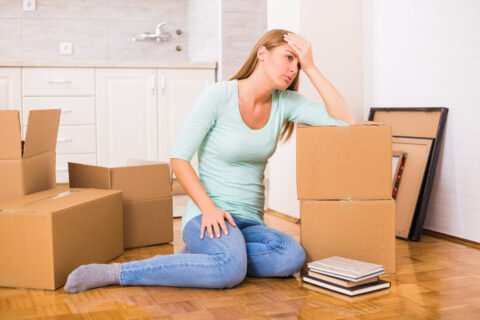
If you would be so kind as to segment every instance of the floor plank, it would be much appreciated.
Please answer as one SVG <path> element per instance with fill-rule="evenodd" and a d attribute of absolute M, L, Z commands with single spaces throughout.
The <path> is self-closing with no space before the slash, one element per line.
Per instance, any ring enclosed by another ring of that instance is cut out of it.
<path fill-rule="evenodd" d="M 96 289 L 77 294 L 66 294 L 63 289 L 53 291 L 0 288 L 0 319 L 283 319 L 478 319 L 480 314 L 480 253 L 478 249 L 431 236 L 423 236 L 421 242 L 408 242 L 397 239 L 397 274 L 383 277 L 392 282 L 392 289 L 367 295 L 350 298 L 319 289 L 306 289 L 298 279 L 299 275 L 286 279 L 260 278 L 248 278 L 240 285 L 232 289 L 224 290 L 159 287 L 127 287 L 113 286 Z M 159 254 L 172 254 L 184 246 L 180 236 L 180 219 L 174 219 L 175 241 L 169 244 L 129 250 L 115 261 L 121 262 L 147 258 Z M 283 231 L 299 240 L 299 225 L 274 215 L 266 214 L 265 219 L 268 225 Z"/>

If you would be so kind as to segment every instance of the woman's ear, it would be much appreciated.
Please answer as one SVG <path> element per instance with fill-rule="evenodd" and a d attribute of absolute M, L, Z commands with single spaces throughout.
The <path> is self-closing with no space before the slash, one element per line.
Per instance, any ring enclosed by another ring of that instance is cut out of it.
<path fill-rule="evenodd" d="M 258 50 L 257 51 L 257 58 L 258 60 L 263 62 L 264 58 L 265 60 L 265 56 L 268 52 L 268 51 L 265 46 L 260 46 Z"/>

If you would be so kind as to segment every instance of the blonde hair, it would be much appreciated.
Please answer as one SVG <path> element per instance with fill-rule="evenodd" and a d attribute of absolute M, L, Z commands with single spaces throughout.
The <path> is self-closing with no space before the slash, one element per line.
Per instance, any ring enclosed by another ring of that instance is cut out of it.
<path fill-rule="evenodd" d="M 258 49 L 262 46 L 269 50 L 287 43 L 284 39 L 285 34 L 289 33 L 289 31 L 280 29 L 272 29 L 264 34 L 253 47 L 246 60 L 241 67 L 229 80 L 233 80 L 235 79 L 239 80 L 247 78 L 253 73 L 258 61 L 257 55 Z M 283 125 L 279 140 L 285 142 L 291 137 L 294 129 L 294 123 L 286 121 Z M 298 91 L 299 79 L 298 72 L 297 75 L 293 80 L 287 90 Z"/>

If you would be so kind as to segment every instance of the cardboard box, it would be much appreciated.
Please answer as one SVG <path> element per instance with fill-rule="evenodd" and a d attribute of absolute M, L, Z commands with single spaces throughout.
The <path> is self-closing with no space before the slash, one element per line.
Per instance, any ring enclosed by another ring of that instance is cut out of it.
<path fill-rule="evenodd" d="M 60 115 L 60 110 L 53 109 L 51 110 L 32 110 L 29 115 L 25 143 L 22 145 L 21 136 L 21 129 L 19 111 L 15 110 L 0 110 L 0 200 L 9 199 L 55 187 L 56 182 L 55 163 L 55 152 Z"/>
<path fill-rule="evenodd" d="M 165 243 L 173 241 L 173 219 L 172 196 L 171 179 L 169 165 L 165 163 L 160 163 L 112 168 L 87 165 L 72 163 L 68 163 L 69 171 L 70 187 L 89 187 L 107 189 L 117 189 L 122 191 L 124 208 L 124 242 L 125 248 L 132 248 Z"/>
<path fill-rule="evenodd" d="M 367 123 L 350 126 L 311 126 L 299 125 L 297 129 L 297 191 L 299 200 L 331 200 L 392 199 L 392 138 L 391 127 L 374 123 Z"/>
<path fill-rule="evenodd" d="M 54 290 L 64 285 L 70 272 L 81 265 L 92 263 L 104 263 L 113 259 L 123 253 L 123 233 L 122 196 L 120 191 L 112 190 L 78 189 L 52 189 L 0 202 L 0 286 L 9 287 L 44 289 Z"/>
<path fill-rule="evenodd" d="M 364 201 L 301 201 L 300 208 L 301 221 L 300 232 L 301 243 L 307 254 L 306 263 L 332 256 L 339 256 L 384 265 L 387 273 L 395 273 L 395 200 L 366 200 Z"/>

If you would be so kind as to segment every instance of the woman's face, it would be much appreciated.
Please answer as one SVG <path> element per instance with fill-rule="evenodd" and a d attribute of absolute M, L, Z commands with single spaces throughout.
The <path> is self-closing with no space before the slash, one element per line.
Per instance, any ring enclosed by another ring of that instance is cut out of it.
<path fill-rule="evenodd" d="M 280 46 L 267 50 L 263 46 L 262 49 L 265 74 L 269 77 L 278 89 L 284 90 L 288 88 L 297 75 L 299 62 L 298 58 L 293 48 L 288 43 Z"/>

